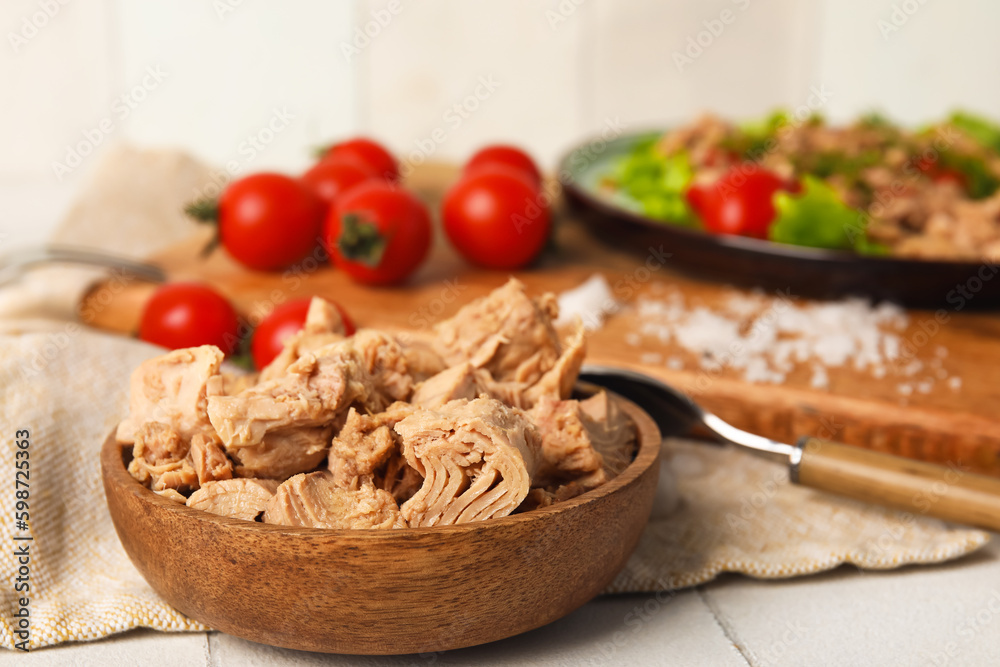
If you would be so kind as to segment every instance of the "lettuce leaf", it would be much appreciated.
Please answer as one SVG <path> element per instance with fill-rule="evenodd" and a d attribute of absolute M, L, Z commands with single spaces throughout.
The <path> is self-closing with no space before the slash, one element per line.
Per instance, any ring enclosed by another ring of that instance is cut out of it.
<path fill-rule="evenodd" d="M 656 147 L 656 138 L 636 143 L 632 150 L 617 166 L 614 182 L 637 202 L 644 214 L 655 219 L 683 225 L 695 225 L 695 218 L 686 200 L 685 193 L 693 178 L 693 170 L 688 155 L 684 152 L 665 157 Z"/>
<path fill-rule="evenodd" d="M 955 127 L 967 134 L 978 142 L 1000 153 L 1000 126 L 985 118 L 965 111 L 956 111 L 951 116 L 948 122 Z"/>
<path fill-rule="evenodd" d="M 780 191 L 774 195 L 774 202 L 777 215 L 769 230 L 769 239 L 779 243 L 820 248 L 848 250 L 852 249 L 863 254 L 886 254 L 887 248 L 867 239 L 861 213 L 843 203 L 836 191 L 820 179 L 808 175 L 803 178 L 803 190 L 801 195 Z"/>

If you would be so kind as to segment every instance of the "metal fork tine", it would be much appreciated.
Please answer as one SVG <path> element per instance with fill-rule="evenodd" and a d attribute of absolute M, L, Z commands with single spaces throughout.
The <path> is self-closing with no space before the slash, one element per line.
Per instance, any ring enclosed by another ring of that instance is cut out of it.
<path fill-rule="evenodd" d="M 103 267 L 123 272 L 133 277 L 151 282 L 165 282 L 166 273 L 156 265 L 92 249 L 54 244 L 21 249 L 0 258 L 0 287 L 17 280 L 27 269 L 41 265 L 55 263 L 79 264 Z"/>

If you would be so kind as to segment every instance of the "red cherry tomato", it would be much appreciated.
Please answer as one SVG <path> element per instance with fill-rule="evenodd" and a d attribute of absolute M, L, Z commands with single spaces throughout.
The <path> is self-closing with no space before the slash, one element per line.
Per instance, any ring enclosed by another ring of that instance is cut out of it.
<path fill-rule="evenodd" d="M 539 254 L 546 242 L 550 229 L 550 214 L 548 202 L 523 174 L 499 167 L 471 172 L 452 187 L 445 195 L 442 211 L 444 229 L 451 242 L 462 255 L 476 264 L 495 269 L 515 269 L 527 265 Z"/>
<path fill-rule="evenodd" d="M 251 269 L 260 270 L 280 270 L 304 258 L 316 247 L 321 231 L 324 208 L 322 201 L 302 182 L 281 174 L 264 172 L 251 175 L 233 182 L 224 191 L 218 203 L 218 224 L 220 242 L 235 259 Z"/>
<path fill-rule="evenodd" d="M 342 161 L 352 162 L 387 180 L 395 182 L 399 179 L 399 166 L 393 155 L 382 145 L 370 139 L 360 137 L 332 145 L 327 151 L 323 159 L 335 158 Z"/>
<path fill-rule="evenodd" d="M 513 146 L 505 145 L 491 145 L 480 150 L 473 155 L 466 164 L 463 171 L 464 174 L 472 174 L 484 166 L 500 164 L 519 170 L 528 175 L 535 186 L 540 188 L 542 181 L 542 177 L 540 171 L 535 163 L 527 153 Z"/>
<path fill-rule="evenodd" d="M 917 157 L 912 164 L 919 170 L 923 172 L 931 171 L 935 169 L 937 162 L 937 158 L 924 155 Z"/>
<path fill-rule="evenodd" d="M 343 195 L 329 214 L 324 236 L 328 250 L 336 265 L 358 282 L 380 285 L 400 283 L 417 269 L 428 253 L 432 237 L 430 217 L 425 206 L 412 194 L 385 181 L 373 180 L 353 188 Z"/>
<path fill-rule="evenodd" d="M 931 179 L 936 183 L 952 183 L 964 190 L 968 190 L 969 180 L 965 174 L 955 169 L 949 168 L 943 168 L 936 170 L 931 170 L 930 175 Z"/>
<path fill-rule="evenodd" d="M 374 177 L 372 172 L 356 163 L 335 158 L 321 160 L 303 175 L 301 180 L 319 197 L 326 202 L 327 206 L 334 204 L 337 197 L 351 188 Z"/>
<path fill-rule="evenodd" d="M 172 349 L 209 345 L 215 345 L 227 354 L 231 353 L 239 342 L 239 322 L 236 312 L 228 300 L 208 286 L 195 283 L 175 283 L 164 285 L 157 289 L 144 308 L 139 327 L 139 337 L 143 340 Z"/>
<path fill-rule="evenodd" d="M 302 298 L 287 302 L 276 307 L 255 329 L 251 342 L 251 353 L 257 369 L 263 369 L 280 353 L 288 339 L 303 328 L 312 298 Z M 352 335 L 355 331 L 355 326 L 341 306 L 334 304 L 340 314 L 347 335 Z"/>
<path fill-rule="evenodd" d="M 773 173 L 756 166 L 751 170 L 745 165 L 738 165 L 729 170 L 716 183 L 692 185 L 687 192 L 687 200 L 708 230 L 718 234 L 727 234 L 766 238 L 769 226 L 777 216 L 772 197 L 779 190 L 791 191 L 792 187 Z"/>

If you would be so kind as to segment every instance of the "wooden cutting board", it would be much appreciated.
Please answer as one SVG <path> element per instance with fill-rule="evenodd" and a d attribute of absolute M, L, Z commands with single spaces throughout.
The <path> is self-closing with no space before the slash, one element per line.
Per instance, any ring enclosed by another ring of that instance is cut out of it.
<path fill-rule="evenodd" d="M 644 336 L 639 345 L 626 344 L 626 337 L 637 330 L 641 321 L 635 308 L 624 307 L 588 337 L 589 360 L 643 371 L 688 391 L 707 408 L 740 428 L 779 440 L 791 441 L 808 434 L 916 458 L 954 464 L 964 469 L 1000 476 L 1000 316 L 953 313 L 926 345 L 919 346 L 916 358 L 962 381 L 958 390 L 936 381 L 929 392 L 901 396 L 899 385 L 908 379 L 891 372 L 881 379 L 847 366 L 830 370 L 827 389 L 814 388 L 807 368 L 795 369 L 782 384 L 749 383 L 733 368 L 708 376 L 691 354 L 674 345 Z M 247 271 L 219 250 L 206 259 L 199 256 L 211 233 L 207 231 L 149 258 L 164 268 L 171 280 L 196 280 L 210 283 L 228 296 L 252 325 L 283 300 L 318 295 L 340 302 L 360 326 L 425 329 L 454 313 L 460 306 L 502 284 L 509 274 L 471 267 L 451 250 L 440 232 L 427 263 L 406 287 L 372 288 L 353 283 L 342 273 L 311 258 L 280 274 Z M 620 301 L 628 303 L 643 295 L 662 294 L 664 289 L 679 291 L 688 304 L 717 304 L 737 291 L 730 287 L 697 281 L 671 271 L 668 264 L 601 245 L 562 211 L 557 214 L 554 245 L 535 268 L 514 273 L 533 293 L 571 289 L 596 273 L 604 274 Z M 118 276 L 92 288 L 80 303 L 81 319 L 96 327 L 123 333 L 135 332 L 144 303 L 156 287 Z M 430 165 L 414 171 L 407 184 L 436 210 L 441 194 L 458 173 L 452 166 Z M 909 311 L 910 325 L 902 339 L 921 341 L 920 324 L 933 320 L 933 312 Z M 662 362 L 673 358 L 672 367 Z"/>

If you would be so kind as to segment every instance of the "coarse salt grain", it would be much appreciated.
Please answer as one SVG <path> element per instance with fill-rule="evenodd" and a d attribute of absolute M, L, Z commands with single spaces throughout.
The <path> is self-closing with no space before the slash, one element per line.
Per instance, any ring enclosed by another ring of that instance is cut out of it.
<path fill-rule="evenodd" d="M 810 384 L 813 388 L 826 389 L 829 387 L 829 378 L 826 369 L 820 365 L 813 366 L 813 372 Z"/>
<path fill-rule="evenodd" d="M 641 333 L 665 343 L 674 343 L 695 356 L 701 369 L 710 372 L 726 367 L 736 369 L 746 382 L 783 383 L 798 364 L 809 363 L 812 369 L 811 386 L 826 389 L 830 383 L 828 369 L 848 366 L 876 377 L 885 377 L 889 364 L 900 357 L 902 336 L 908 324 L 908 316 L 900 307 L 885 302 L 874 306 L 864 299 L 852 298 L 839 301 L 795 303 L 782 296 L 774 297 L 759 293 L 733 293 L 714 308 L 687 304 L 683 294 L 675 288 L 667 287 L 654 296 L 644 295 L 637 299 L 635 307 Z M 921 367 L 920 362 L 910 362 L 914 374 Z"/>
<path fill-rule="evenodd" d="M 811 369 L 810 386 L 828 389 L 830 368 L 849 367 L 877 379 L 885 378 L 891 369 L 896 376 L 913 377 L 925 369 L 925 362 L 915 358 L 903 364 L 903 336 L 910 322 L 905 310 L 887 301 L 874 305 L 862 298 L 850 298 L 829 302 L 795 302 L 779 292 L 774 297 L 759 290 L 732 293 L 713 307 L 687 303 L 684 294 L 672 285 L 656 282 L 631 306 L 638 319 L 636 330 L 624 334 L 625 344 L 641 348 L 650 341 L 674 345 L 692 354 L 699 369 L 712 373 L 727 367 L 737 371 L 746 382 L 783 383 L 799 364 L 809 364 Z M 587 326 L 599 327 L 604 318 L 621 308 L 603 277 L 596 273 L 587 282 L 559 296 L 561 318 L 579 315 Z M 923 381 L 898 383 L 897 391 L 904 396 L 932 391 L 934 376 Z M 949 350 L 937 345 L 929 368 L 939 369 Z M 669 356 L 664 365 L 676 371 L 686 367 L 680 356 Z M 662 355 L 646 352 L 640 358 L 647 364 L 661 363 Z M 951 377 L 947 384 L 955 391 L 961 386 L 961 378 Z M 936 379 L 947 379 L 947 373 L 937 369 Z"/>
<path fill-rule="evenodd" d="M 731 344 L 739 338 L 739 323 L 711 311 L 706 308 L 696 308 L 684 321 L 677 324 L 673 329 L 673 333 L 678 343 L 685 348 L 711 354 L 714 357 L 721 357 L 729 352 Z"/>
<path fill-rule="evenodd" d="M 600 329 L 606 317 L 620 309 L 621 305 L 615 298 L 605 277 L 600 274 L 595 274 L 577 287 L 562 293 L 558 296 L 559 315 L 556 321 L 557 325 L 572 323 L 575 318 L 579 317 L 585 329 L 591 331 Z"/>

